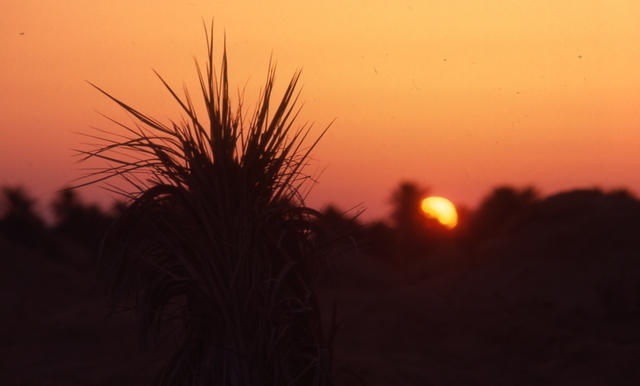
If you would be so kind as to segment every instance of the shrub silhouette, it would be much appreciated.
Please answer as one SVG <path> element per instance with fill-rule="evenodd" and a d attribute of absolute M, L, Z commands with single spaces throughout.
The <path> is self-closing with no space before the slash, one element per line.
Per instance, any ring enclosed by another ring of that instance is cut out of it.
<path fill-rule="evenodd" d="M 373 222 L 363 226 L 361 231 L 357 240 L 360 249 L 368 255 L 386 260 L 389 260 L 393 258 L 397 247 L 394 236 L 394 230 L 384 222 L 380 221 Z"/>
<path fill-rule="evenodd" d="M 362 212 L 356 212 L 355 215 L 349 215 L 349 211 L 343 211 L 332 205 L 327 205 L 322 212 L 322 220 L 321 224 L 328 239 L 327 241 L 335 247 L 339 247 L 341 252 L 346 252 L 355 248 L 359 248 L 361 243 L 364 229 L 358 218 Z"/>
<path fill-rule="evenodd" d="M 559 281 L 584 292 L 584 300 L 598 294 L 606 316 L 617 318 L 637 318 L 640 313 L 640 244 L 640 202 L 627 191 L 604 192 L 598 189 L 577 189 L 551 195 L 529 206 L 508 222 L 498 241 L 483 251 L 493 257 L 514 262 L 521 262 L 530 267 L 545 267 L 552 270 L 554 266 L 569 270 Z M 552 288 L 556 286 L 545 279 L 538 284 L 546 283 Z M 559 293 L 558 297 L 567 298 Z"/>
<path fill-rule="evenodd" d="M 20 187 L 2 187 L 3 198 L 2 207 L 2 217 L 0 221 L 0 232 L 4 234 L 8 239 L 24 244 L 40 248 L 42 248 L 46 242 L 46 227 L 44 221 L 35 213 L 34 206 L 36 201 L 29 197 L 24 188 Z"/>
<path fill-rule="evenodd" d="M 54 215 L 56 223 L 52 230 L 57 234 L 71 239 L 88 249 L 91 253 L 96 253 L 102 240 L 110 225 L 115 219 L 116 214 L 109 216 L 102 211 L 97 205 L 87 205 L 82 202 L 75 190 L 67 189 L 62 189 L 50 204 Z"/>
<path fill-rule="evenodd" d="M 328 205 L 323 209 L 322 213 L 324 222 L 339 232 L 351 233 L 361 226 L 360 225 L 357 220 L 357 216 L 351 217 L 347 216 L 345 212 L 333 205 Z"/>
<path fill-rule="evenodd" d="M 604 192 L 598 189 L 577 189 L 552 195 L 532 206 L 511 224 L 509 231 L 511 236 L 535 235 L 537 242 L 530 250 L 534 251 L 540 248 L 551 249 L 541 255 L 584 260 L 589 258 L 602 259 L 610 250 L 621 251 L 632 251 L 640 249 L 640 220 L 640 202 L 629 193 L 622 191 Z"/>
<path fill-rule="evenodd" d="M 405 182 L 400 183 L 398 187 L 392 192 L 391 201 L 393 208 L 391 216 L 395 235 L 395 248 L 399 255 L 397 258 L 401 261 L 414 258 L 425 254 L 433 250 L 438 244 L 444 240 L 449 232 L 435 219 L 425 215 L 421 208 L 422 200 L 427 197 L 428 189 L 413 182 Z"/>
<path fill-rule="evenodd" d="M 422 199 L 426 197 L 428 190 L 412 182 L 401 182 L 397 188 L 392 194 L 391 201 L 393 208 L 391 218 L 395 226 L 398 231 L 406 234 L 419 233 L 425 225 L 425 217 L 421 212 L 420 207 Z"/>
<path fill-rule="evenodd" d="M 539 201 L 539 195 L 533 187 L 527 187 L 520 189 L 507 186 L 500 186 L 495 188 L 481 203 L 479 207 L 470 217 L 467 225 L 461 237 L 468 246 L 474 247 L 498 235 L 507 223 L 533 204 Z"/>
<path fill-rule="evenodd" d="M 312 234 L 319 231 L 316 220 L 321 214 L 303 204 L 300 188 L 308 179 L 301 171 L 315 142 L 304 150 L 303 143 L 309 131 L 307 127 L 292 129 L 298 111 L 296 107 L 298 74 L 294 75 L 274 113 L 269 111 L 276 70 L 271 66 L 255 112 L 249 117 L 243 115 L 241 99 L 236 109 L 232 108 L 228 88 L 226 51 L 219 72 L 213 68 L 213 34 L 206 30 L 208 46 L 208 62 L 203 74 L 196 63 L 209 124 L 197 116 L 188 92 L 182 98 L 158 75 L 165 86 L 182 108 L 187 118 L 167 126 L 98 89 L 129 112 L 139 123 L 132 128 L 122 125 L 129 133 L 128 138 L 107 142 L 103 148 L 87 152 L 85 156 L 106 159 L 113 166 L 95 175 L 90 183 L 121 175 L 137 188 L 128 197 L 131 202 L 124 214 L 107 236 L 101 266 L 116 304 L 128 304 L 139 310 L 143 337 L 172 320 L 180 322 L 179 348 L 153 382 L 157 385 L 325 385 L 331 383 L 331 334 L 324 330 L 314 285 L 320 264 L 328 249 L 313 242 Z"/>

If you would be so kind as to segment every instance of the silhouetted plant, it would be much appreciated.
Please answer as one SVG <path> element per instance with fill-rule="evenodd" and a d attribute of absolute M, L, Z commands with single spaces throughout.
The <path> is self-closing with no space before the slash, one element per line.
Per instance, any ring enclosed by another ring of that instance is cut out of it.
<path fill-rule="evenodd" d="M 634 251 L 640 249 L 640 220 L 640 202 L 631 195 L 614 192 L 606 193 L 598 189 L 577 189 L 552 195 L 532 205 L 514 221 L 510 221 L 509 235 L 518 237 L 527 234 L 536 234 L 536 244 L 529 249 L 532 251 L 542 246 L 551 247 L 549 251 L 540 254 L 549 258 L 606 260 L 610 250 L 621 251 L 627 250 Z"/>
<path fill-rule="evenodd" d="M 421 209 L 422 200 L 427 197 L 428 189 L 420 186 L 412 182 L 402 182 L 392 194 L 391 203 L 393 207 L 393 211 L 391 217 L 396 235 L 396 249 L 400 256 L 396 256 L 402 260 L 410 259 L 427 252 L 433 245 L 435 239 L 432 231 L 440 228 L 439 224 L 436 219 L 428 218 Z"/>
<path fill-rule="evenodd" d="M 158 75 L 188 117 L 179 123 L 164 124 L 143 114 L 98 88 L 102 92 L 122 107 L 139 122 L 135 127 L 121 126 L 130 134 L 109 141 L 103 148 L 85 153 L 88 157 L 105 159 L 113 166 L 94 175 L 93 182 L 121 175 L 137 189 L 128 195 L 131 204 L 107 236 L 101 266 L 115 302 L 131 305 L 140 311 L 143 337 L 172 319 L 181 322 L 180 347 L 153 382 L 157 385 L 324 385 L 331 383 L 331 334 L 324 331 L 314 285 L 316 276 L 328 249 L 314 242 L 313 234 L 319 232 L 317 211 L 304 206 L 300 188 L 308 178 L 301 171 L 315 142 L 305 149 L 302 145 L 310 129 L 305 126 L 294 130 L 299 72 L 294 75 L 275 111 L 269 113 L 275 73 L 271 65 L 255 112 L 249 118 L 243 115 L 241 98 L 236 109 L 232 108 L 228 88 L 226 51 L 218 74 L 213 64 L 213 32 L 207 32 L 208 61 L 204 74 L 196 64 L 209 124 L 197 116 L 188 92 L 182 98 Z"/>
<path fill-rule="evenodd" d="M 611 190 L 607 194 L 608 196 L 615 197 L 622 199 L 633 200 L 637 200 L 636 196 L 629 189 L 625 188 L 619 188 Z"/>
<path fill-rule="evenodd" d="M 373 222 L 363 226 L 358 239 L 359 248 L 366 254 L 378 258 L 389 260 L 393 258 L 397 247 L 396 243 L 394 230 L 384 222 L 380 221 Z"/>
<path fill-rule="evenodd" d="M 92 252 L 97 252 L 99 246 L 104 235 L 115 218 L 107 215 L 96 205 L 89 205 L 82 202 L 75 190 L 65 189 L 59 192 L 57 197 L 53 201 L 51 205 L 56 222 L 53 231 L 60 235 L 67 237 L 87 248 Z"/>
<path fill-rule="evenodd" d="M 420 208 L 422 200 L 426 197 L 428 190 L 412 182 L 402 182 L 392 194 L 391 201 L 393 208 L 391 218 L 396 228 L 401 231 L 408 232 L 414 232 L 418 229 L 424 227 L 425 217 L 421 212 Z"/>
<path fill-rule="evenodd" d="M 348 214 L 350 211 L 345 212 L 332 205 L 329 205 L 322 210 L 322 224 L 328 234 L 331 244 L 336 247 L 339 245 L 342 252 L 357 248 L 361 239 L 363 227 L 357 218 L 362 212 L 357 212 L 354 214 Z"/>
<path fill-rule="evenodd" d="M 483 200 L 478 208 L 470 217 L 465 233 L 466 243 L 473 246 L 497 236 L 506 224 L 517 215 L 530 206 L 539 200 L 539 193 L 532 187 L 527 187 L 520 189 L 507 186 L 501 186 L 493 189 L 492 193 Z"/>
<path fill-rule="evenodd" d="M 2 205 L 2 217 L 0 221 L 0 231 L 8 238 L 17 242 L 40 248 L 45 241 L 46 231 L 45 223 L 34 210 L 34 206 L 36 201 L 29 197 L 23 187 L 2 187 L 3 200 Z"/>

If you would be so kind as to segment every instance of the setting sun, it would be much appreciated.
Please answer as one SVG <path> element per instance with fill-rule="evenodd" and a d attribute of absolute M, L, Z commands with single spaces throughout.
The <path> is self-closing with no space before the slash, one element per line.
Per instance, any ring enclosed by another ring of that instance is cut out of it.
<path fill-rule="evenodd" d="M 426 215 L 436 219 L 445 226 L 450 229 L 454 228 L 457 224 L 458 220 L 457 212 L 454 205 L 447 199 L 440 197 L 428 197 L 423 200 L 421 204 L 421 208 Z"/>

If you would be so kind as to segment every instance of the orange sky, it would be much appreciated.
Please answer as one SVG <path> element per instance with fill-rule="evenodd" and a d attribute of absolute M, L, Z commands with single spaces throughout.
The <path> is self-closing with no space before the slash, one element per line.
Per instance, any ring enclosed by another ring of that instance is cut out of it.
<path fill-rule="evenodd" d="M 196 92 L 193 54 L 204 60 L 205 46 L 202 19 L 215 18 L 218 43 L 226 30 L 232 84 L 247 86 L 247 106 L 264 80 L 271 53 L 278 63 L 278 79 L 283 86 L 296 69 L 302 68 L 304 110 L 300 122 L 313 121 L 318 131 L 336 118 L 334 125 L 314 153 L 315 161 L 307 171 L 313 174 L 325 169 L 308 200 L 314 206 L 333 201 L 344 209 L 361 204 L 368 208 L 365 219 L 386 217 L 390 192 L 401 180 L 409 179 L 430 187 L 432 193 L 472 207 L 497 184 L 535 185 L 545 194 L 576 187 L 627 187 L 640 194 L 640 2 L 615 0 L 601 1 L 455 1 L 197 1 L 65 1 L 24 0 L 0 3 L 0 185 L 24 183 L 36 196 L 45 199 L 70 180 L 81 175 L 70 154 L 85 140 L 74 132 L 91 133 L 90 127 L 113 128 L 97 111 L 119 119 L 123 113 L 84 81 L 91 81 L 125 101 L 158 118 L 178 118 L 178 110 L 152 73 L 154 68 L 179 89 L 183 79 Z M 106 193 L 92 188 L 86 193 L 104 200 Z"/>

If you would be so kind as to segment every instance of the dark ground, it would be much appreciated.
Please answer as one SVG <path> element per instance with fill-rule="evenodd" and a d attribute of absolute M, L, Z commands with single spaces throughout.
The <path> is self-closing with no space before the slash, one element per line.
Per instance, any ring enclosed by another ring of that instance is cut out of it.
<path fill-rule="evenodd" d="M 528 265 L 511 265 L 503 262 L 476 271 L 458 272 L 416 281 L 388 278 L 388 267 L 378 266 L 379 281 L 362 277 L 360 282 L 353 280 L 340 286 L 337 292 L 344 321 L 337 337 L 336 370 L 354 371 L 368 386 L 381 385 L 621 385 L 640 384 L 640 318 L 630 298 L 618 305 L 607 304 L 608 288 L 602 286 L 597 267 L 583 267 L 580 271 L 562 264 Z M 355 378 L 346 374 L 340 374 L 341 384 L 355 384 Z M 354 260 L 351 264 L 360 266 L 364 263 Z"/>
<path fill-rule="evenodd" d="M 336 340 L 334 369 L 339 385 L 397 385 L 625 385 L 640 384 L 640 247 L 640 221 L 629 209 L 583 212 L 578 217 L 559 213 L 549 204 L 532 217 L 512 226 L 509 232 L 467 255 L 453 249 L 402 265 L 395 265 L 363 255 L 342 257 L 336 284 L 323 290 L 326 300 L 336 295 L 341 324 Z M 91 265 L 52 260 L 41 253 L 0 237 L 0 377 L 2 385 L 147 385 L 167 350 L 141 349 L 127 313 L 107 318 L 106 299 L 98 295 Z"/>

